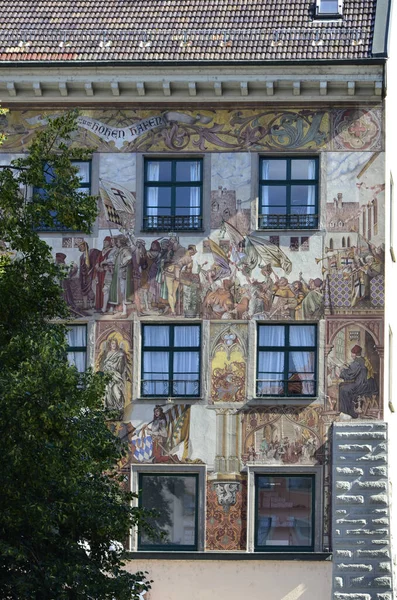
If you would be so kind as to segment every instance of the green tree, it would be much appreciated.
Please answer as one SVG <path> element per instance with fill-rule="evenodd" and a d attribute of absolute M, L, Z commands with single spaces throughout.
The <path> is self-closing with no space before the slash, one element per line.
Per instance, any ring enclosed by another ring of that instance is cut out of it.
<path fill-rule="evenodd" d="M 125 541 L 131 528 L 145 523 L 142 510 L 131 506 L 132 495 L 123 487 L 120 473 L 115 466 L 123 459 L 123 444 L 109 429 L 102 402 L 106 378 L 91 371 L 80 375 L 67 361 L 64 321 L 71 317 L 62 296 L 60 284 L 65 274 L 61 265 L 55 263 L 49 247 L 36 232 L 39 228 L 53 223 L 88 233 L 96 214 L 96 199 L 78 192 L 79 178 L 71 161 L 88 159 L 87 152 L 73 146 L 77 114 L 73 111 L 51 121 L 35 138 L 27 156 L 0 170 L 0 447 L 0 595 L 1 599 L 64 600 L 93 599 L 125 600 L 139 597 L 139 591 L 150 587 L 143 573 L 130 574 L 123 569 L 126 556 L 119 543 Z M 25 191 L 33 187 L 45 190 L 28 201 Z"/>

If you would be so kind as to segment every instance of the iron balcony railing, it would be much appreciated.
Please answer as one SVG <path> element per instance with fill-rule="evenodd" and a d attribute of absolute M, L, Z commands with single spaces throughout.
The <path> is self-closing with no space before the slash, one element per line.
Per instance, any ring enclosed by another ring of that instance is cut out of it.
<path fill-rule="evenodd" d="M 268 214 L 264 215 L 259 215 L 258 222 L 258 229 L 313 229 L 318 227 L 318 215 L 310 214 L 311 215 L 291 214 L 286 215 L 274 214 Z"/>
<path fill-rule="evenodd" d="M 143 229 L 146 231 L 171 231 L 202 230 L 202 224 L 203 220 L 201 216 L 147 216 L 143 218 Z"/>
<path fill-rule="evenodd" d="M 141 379 L 141 386 L 142 396 L 177 397 L 198 397 L 200 393 L 200 379 L 180 379 L 176 380 L 164 379 Z"/>
<path fill-rule="evenodd" d="M 301 375 L 296 374 L 288 379 L 276 378 L 278 379 L 256 379 L 256 397 L 280 396 L 282 397 L 301 396 L 315 396 L 316 385 L 316 381 L 311 374 Z"/>

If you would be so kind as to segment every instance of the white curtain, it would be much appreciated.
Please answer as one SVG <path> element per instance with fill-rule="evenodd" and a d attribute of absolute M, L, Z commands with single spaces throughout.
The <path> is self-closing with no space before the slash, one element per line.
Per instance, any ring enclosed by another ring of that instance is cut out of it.
<path fill-rule="evenodd" d="M 305 187 L 306 189 L 306 199 L 303 194 L 300 199 L 296 201 L 297 206 L 292 208 L 291 212 L 295 214 L 300 214 L 305 215 L 315 214 L 316 192 L 316 186 L 308 184 L 307 186 L 295 186 L 300 188 Z M 315 180 L 316 174 L 316 163 L 315 159 L 307 159 L 308 166 L 307 173 L 307 177 L 302 177 L 302 179 Z"/>
<path fill-rule="evenodd" d="M 289 355 L 289 377 L 295 374 L 298 374 L 302 383 L 302 395 L 312 395 L 314 391 L 315 351 L 305 351 L 304 348 L 313 347 L 315 344 L 315 328 L 309 325 L 307 326 L 290 326 L 290 346 L 298 347 L 303 349 L 297 351 L 291 351 Z"/>
<path fill-rule="evenodd" d="M 68 350 L 67 355 L 69 364 L 76 367 L 79 372 L 84 372 L 86 369 L 86 325 L 77 325 L 67 327 L 67 344 L 69 348 L 80 349 L 82 350 Z"/>
<path fill-rule="evenodd" d="M 159 213 L 159 208 L 158 204 L 159 198 L 159 188 L 149 186 L 147 190 L 146 216 L 149 217 L 147 224 L 150 227 L 157 227 L 158 223 L 156 218 Z M 148 164 L 148 170 L 147 174 L 149 182 L 155 181 L 159 181 L 160 169 L 160 163 L 151 161 Z"/>
<path fill-rule="evenodd" d="M 259 351 L 258 372 L 258 387 L 257 391 L 258 395 L 279 395 L 284 393 L 284 385 L 283 381 L 284 377 L 284 351 L 277 352 L 272 350 L 266 351 Z M 259 346 L 274 348 L 278 347 L 283 348 L 285 345 L 285 330 L 284 326 L 273 325 L 275 326 L 264 326 L 259 328 Z"/>
<path fill-rule="evenodd" d="M 269 214 L 269 186 L 262 186 L 261 203 L 261 211 L 260 211 L 262 215 Z M 270 160 L 262 160 L 262 173 L 261 178 L 268 181 L 270 174 Z M 266 219 L 263 223 L 261 219 L 261 225 L 266 226 L 268 221 Z"/>
<path fill-rule="evenodd" d="M 190 190 L 189 216 L 194 217 L 200 216 L 200 187 L 191 187 Z M 201 166 L 199 161 L 195 162 L 192 162 L 190 166 L 190 181 L 195 182 L 200 182 L 200 174 Z M 191 226 L 196 227 L 200 225 L 197 221 L 197 219 L 191 218 Z"/>

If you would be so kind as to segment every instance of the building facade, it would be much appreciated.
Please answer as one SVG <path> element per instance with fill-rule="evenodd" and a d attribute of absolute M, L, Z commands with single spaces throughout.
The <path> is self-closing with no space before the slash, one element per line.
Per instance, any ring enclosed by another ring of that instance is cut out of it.
<path fill-rule="evenodd" d="M 129 455 L 124 467 L 133 491 L 140 491 L 140 504 L 160 510 L 157 525 L 164 536 L 154 541 L 135 531 L 129 542 L 133 559 L 128 568 L 148 570 L 154 581 L 150 599 L 241 597 L 249 587 L 253 598 L 262 597 L 265 589 L 273 600 L 392 600 L 392 557 L 390 548 L 387 445 L 388 395 L 385 391 L 385 230 L 388 226 L 385 195 L 385 65 L 390 2 L 261 2 L 250 5 L 207 7 L 163 7 L 164 30 L 146 26 L 160 8 L 144 3 L 137 14 L 112 6 L 88 31 L 83 16 L 96 3 L 87 1 L 79 14 L 68 2 L 59 14 L 39 12 L 48 3 L 18 7 L 32 18 L 14 16 L 1 44 L 0 87 L 8 114 L 1 119 L 7 139 L 1 148 L 1 165 L 28 151 L 31 138 L 53 115 L 76 105 L 80 110 L 74 144 L 93 150 L 92 160 L 78 163 L 82 187 L 98 195 L 98 217 L 90 236 L 60 229 L 54 215 L 54 226 L 41 232 L 57 260 L 69 267 L 62 291 L 71 311 L 68 354 L 79 370 L 90 366 L 114 376 L 106 391 L 105 406 L 120 415 L 111 427 L 128 443 Z M 233 26 L 232 13 L 242 26 Z"/>

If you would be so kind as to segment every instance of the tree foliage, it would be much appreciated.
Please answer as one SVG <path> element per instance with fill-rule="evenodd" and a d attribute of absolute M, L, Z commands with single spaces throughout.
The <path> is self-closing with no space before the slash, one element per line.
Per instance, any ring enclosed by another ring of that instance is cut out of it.
<path fill-rule="evenodd" d="M 115 465 L 123 458 L 123 447 L 108 428 L 102 402 L 106 378 L 89 371 L 81 375 L 67 361 L 64 320 L 69 317 L 68 309 L 62 298 L 60 283 L 64 275 L 61 265 L 55 263 L 49 247 L 36 231 L 54 220 L 65 227 L 88 233 L 96 213 L 96 199 L 78 192 L 79 180 L 71 161 L 87 159 L 87 153 L 72 146 L 77 114 L 73 111 L 51 121 L 36 137 L 27 156 L 0 170 L 0 448 L 0 595 L 1 599 L 64 600 L 92 599 L 127 600 L 138 597 L 140 590 L 149 587 L 143 573 L 131 574 L 123 569 L 125 556 L 118 543 L 126 541 L 130 528 L 142 522 L 142 510 L 131 507 L 132 494 L 125 490 Z M 42 187 L 46 194 L 36 194 L 28 202 L 26 190 Z"/>

